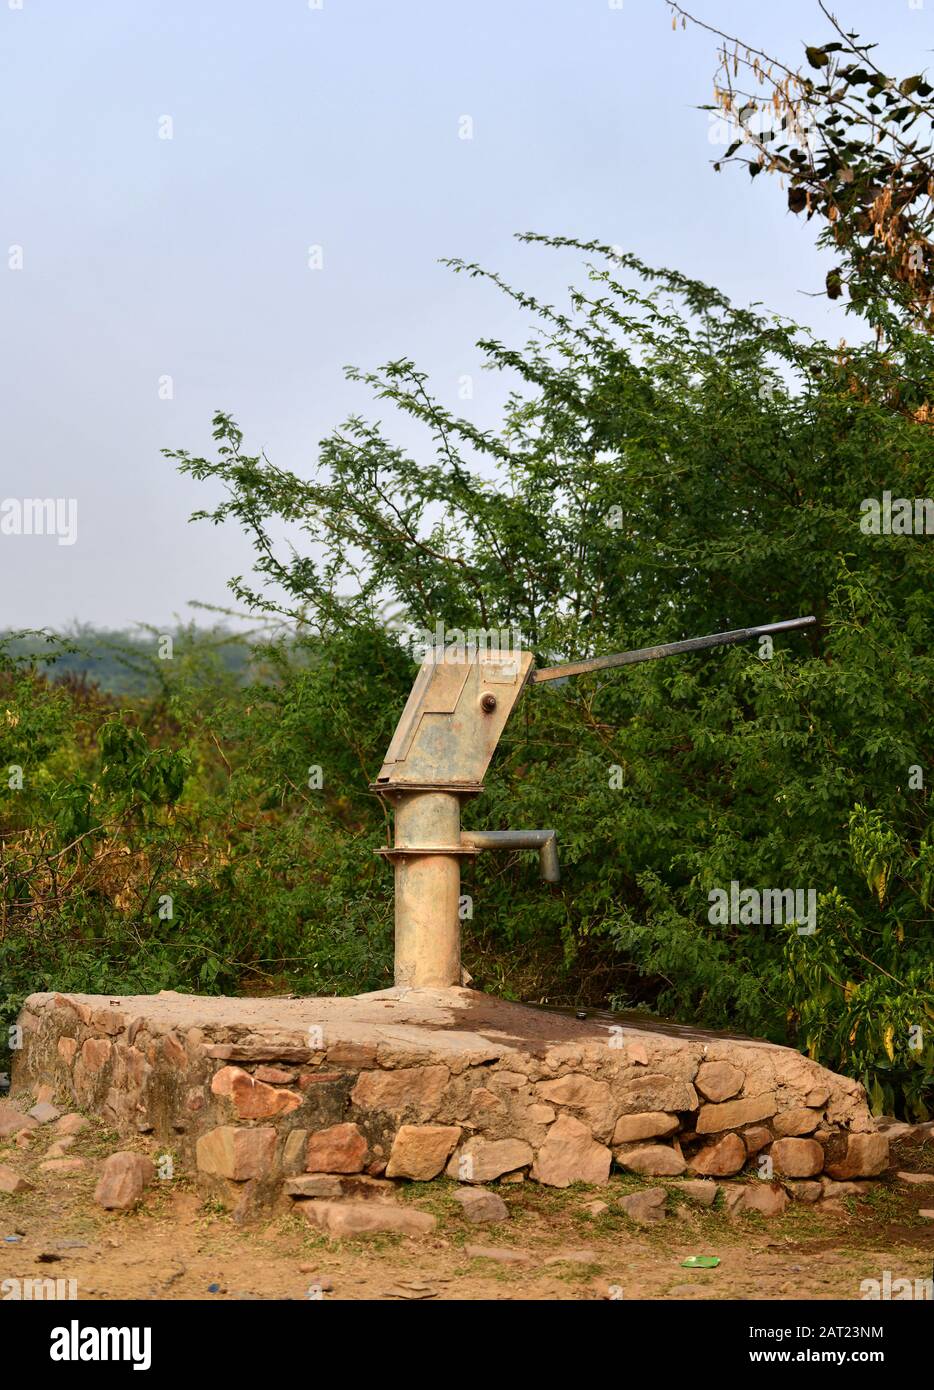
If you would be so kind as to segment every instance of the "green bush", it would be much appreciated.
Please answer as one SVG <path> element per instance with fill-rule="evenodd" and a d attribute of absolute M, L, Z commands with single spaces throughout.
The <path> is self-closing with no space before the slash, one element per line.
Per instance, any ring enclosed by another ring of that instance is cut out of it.
<path fill-rule="evenodd" d="M 372 642 L 388 603 L 403 637 L 421 628 L 515 628 L 546 662 L 814 613 L 815 629 L 777 641 L 773 652 L 737 648 L 595 676 L 528 694 L 508 729 L 482 799 L 468 812 L 480 825 L 556 825 L 567 873 L 559 891 L 536 885 L 532 865 L 482 858 L 467 880 L 478 912 L 467 933 L 467 963 L 478 983 L 528 998 L 582 996 L 643 1004 L 705 1024 L 737 1027 L 802 1046 L 820 1060 L 865 1079 L 876 1105 L 926 1115 L 932 1081 L 932 927 L 929 898 L 931 723 L 934 611 L 931 546 L 923 536 L 869 535 L 860 526 L 865 498 L 925 495 L 934 460 L 927 411 L 934 361 L 930 339 L 906 332 L 899 346 L 829 347 L 787 323 L 733 308 L 717 291 L 596 245 L 556 240 L 548 247 L 590 257 L 589 288 L 573 291 L 567 313 L 507 289 L 541 324 L 524 350 L 486 341 L 487 364 L 517 382 L 497 433 L 481 433 L 432 399 L 426 377 L 406 360 L 360 379 L 427 430 L 425 454 L 400 451 L 379 427 L 355 418 L 322 444 L 318 473 L 303 480 L 248 454 L 230 416 L 216 417 L 217 458 L 173 454 L 185 472 L 224 483 L 227 499 L 209 519 L 237 519 L 255 539 L 258 581 L 234 581 L 241 602 L 288 611 L 339 653 L 325 697 L 339 708 L 328 765 L 350 799 L 374 773 L 405 687 L 395 659 L 369 659 L 362 698 L 346 641 Z M 791 925 L 712 924 L 708 894 L 735 881 L 747 887 L 815 890 L 821 925 L 812 937 Z M 301 526 L 316 543 L 315 555 L 277 556 L 267 528 L 278 517 Z M 343 713 L 356 700 L 361 724 Z"/>

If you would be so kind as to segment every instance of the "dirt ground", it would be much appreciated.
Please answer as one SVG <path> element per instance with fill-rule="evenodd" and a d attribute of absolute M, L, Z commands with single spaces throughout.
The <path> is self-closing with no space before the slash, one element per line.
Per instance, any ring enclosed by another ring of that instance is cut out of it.
<path fill-rule="evenodd" d="M 408 1184 L 399 1198 L 437 1216 L 437 1229 L 427 1237 L 374 1236 L 354 1241 L 333 1241 L 317 1232 L 290 1206 L 255 1224 L 240 1225 L 215 1202 L 204 1202 L 183 1178 L 155 1182 L 135 1211 L 110 1213 L 93 1203 L 93 1190 L 102 1157 L 129 1144 L 95 1127 L 78 1137 L 68 1155 L 87 1159 L 87 1168 L 72 1174 L 38 1171 L 51 1136 L 38 1136 L 26 1150 L 0 1143 L 0 1160 L 35 1184 L 34 1190 L 14 1196 L 0 1194 L 0 1280 L 74 1279 L 78 1299 L 293 1299 L 382 1300 L 795 1299 L 861 1299 L 864 1279 L 930 1279 L 934 1262 L 934 1223 L 918 1213 L 934 1206 L 934 1143 L 893 1145 L 894 1168 L 929 1173 L 930 1182 L 911 1184 L 891 1178 L 874 1186 L 869 1197 L 846 1198 L 818 1208 L 795 1202 L 777 1219 L 748 1214 L 733 1218 L 718 1209 L 702 1210 L 671 1189 L 668 1220 L 653 1228 L 636 1227 L 616 1206 L 618 1196 L 667 1181 L 615 1175 L 606 1187 L 551 1190 L 530 1182 L 497 1186 L 509 1209 L 509 1220 L 493 1226 L 469 1226 L 452 1196 L 455 1183 Z M 721 1262 L 715 1269 L 684 1269 L 681 1262 L 690 1255 L 716 1255 Z M 585 1207 L 596 1198 L 609 1203 L 609 1211 L 594 1218 Z M 472 1254 L 468 1246 L 494 1247 L 500 1257 Z M 0 1283 L 0 1298 L 15 1297 L 14 1286 Z"/>

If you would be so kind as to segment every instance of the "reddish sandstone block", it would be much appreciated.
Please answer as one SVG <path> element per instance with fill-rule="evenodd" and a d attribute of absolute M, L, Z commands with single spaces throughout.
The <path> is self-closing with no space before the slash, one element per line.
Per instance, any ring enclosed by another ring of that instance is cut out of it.
<path fill-rule="evenodd" d="M 427 1181 L 437 1176 L 444 1167 L 462 1132 L 460 1126 L 422 1125 L 402 1125 L 395 1138 L 386 1170 L 388 1177 L 404 1177 L 421 1181 Z"/>
<path fill-rule="evenodd" d="M 95 1191 L 95 1201 L 105 1209 L 114 1210 L 126 1210 L 133 1206 L 142 1194 L 145 1187 L 154 1178 L 155 1170 L 152 1161 L 144 1155 L 130 1152 L 120 1152 L 110 1155 L 104 1163 L 103 1170 Z"/>
<path fill-rule="evenodd" d="M 187 1065 L 187 1053 L 177 1037 L 172 1033 L 166 1033 L 162 1038 L 159 1050 L 163 1059 L 171 1066 L 178 1070 L 184 1069 Z"/>
<path fill-rule="evenodd" d="M 707 1061 L 702 1063 L 695 1078 L 695 1087 L 708 1101 L 716 1103 L 727 1101 L 738 1094 L 745 1080 L 744 1072 L 729 1062 L 721 1059 L 721 1061 Z"/>
<path fill-rule="evenodd" d="M 878 1176 L 889 1164 L 889 1140 L 883 1133 L 852 1133 L 847 1136 L 846 1151 L 842 1157 L 834 1156 L 833 1161 L 827 1163 L 826 1171 L 833 1178 L 842 1180 Z"/>
<path fill-rule="evenodd" d="M 340 1173 L 354 1173 L 363 1171 L 367 1153 L 367 1140 L 355 1123 L 342 1123 L 320 1131 L 311 1135 L 307 1145 L 305 1168 L 307 1172 Z"/>
<path fill-rule="evenodd" d="M 773 1093 L 752 1098 L 748 1098 L 716 1104 L 707 1104 L 702 1106 L 698 1118 L 696 1128 L 698 1134 L 708 1134 L 736 1128 L 772 1118 L 778 1108 L 778 1099 Z"/>
<path fill-rule="evenodd" d="M 272 1085 L 287 1085 L 295 1082 L 297 1073 L 293 1070 L 289 1070 L 269 1065 L 259 1065 L 253 1075 L 256 1081 Z"/>
<path fill-rule="evenodd" d="M 692 1159 L 691 1166 L 693 1172 L 706 1176 L 731 1176 L 739 1172 L 744 1166 L 747 1156 L 746 1147 L 741 1137 L 733 1133 L 728 1133 L 702 1148 Z"/>
<path fill-rule="evenodd" d="M 436 1111 L 450 1076 L 448 1067 L 440 1065 L 406 1067 L 391 1071 L 366 1071 L 361 1073 L 354 1087 L 351 1097 L 354 1103 L 364 1109 L 381 1110 L 396 1114 L 412 1111 L 427 1116 Z"/>
<path fill-rule="evenodd" d="M 197 1166 L 200 1171 L 238 1181 L 244 1181 L 266 1175 L 272 1167 L 276 1149 L 276 1131 L 273 1127 L 247 1128 L 232 1126 L 219 1126 L 199 1138 L 196 1145 Z"/>
<path fill-rule="evenodd" d="M 81 1060 L 87 1072 L 97 1074 L 109 1060 L 112 1052 L 112 1044 L 108 1038 L 88 1038 L 83 1044 L 81 1050 Z"/>
<path fill-rule="evenodd" d="M 342 1066 L 349 1069 L 367 1069 L 374 1068 L 377 1064 L 377 1048 L 375 1044 L 368 1044 L 345 1042 L 339 1042 L 328 1048 L 327 1055 L 328 1064 Z"/>
<path fill-rule="evenodd" d="M 532 1177 L 547 1186 L 566 1187 L 578 1181 L 603 1185 L 608 1179 L 612 1156 L 610 1149 L 595 1141 L 588 1127 L 569 1115 L 562 1113 L 549 1130 L 547 1138 L 536 1156 L 532 1170 Z M 683 1161 L 677 1171 L 683 1171 Z"/>
<path fill-rule="evenodd" d="M 300 1072 L 298 1083 L 300 1090 L 304 1091 L 314 1084 L 340 1081 L 346 1074 L 342 1072 L 317 1072 L 304 1070 Z"/>
<path fill-rule="evenodd" d="M 776 1137 L 779 1138 L 804 1136 L 812 1133 L 817 1129 L 820 1122 L 820 1115 L 813 1108 L 797 1107 L 781 1113 L 774 1118 L 773 1125 Z"/>
<path fill-rule="evenodd" d="M 372 1233 L 391 1232 L 414 1236 L 428 1234 L 436 1227 L 436 1218 L 430 1214 L 384 1202 L 366 1202 L 315 1200 L 299 1202 L 301 1214 L 310 1223 L 336 1237 L 355 1237 Z"/>
<path fill-rule="evenodd" d="M 278 1088 L 257 1080 L 243 1069 L 235 1066 L 226 1066 L 216 1073 L 211 1084 L 212 1093 L 230 1099 L 240 1119 L 265 1119 L 289 1113 L 301 1105 L 301 1096 L 294 1092 Z"/>
<path fill-rule="evenodd" d="M 824 1150 L 818 1142 L 812 1139 L 797 1137 L 783 1137 L 774 1142 L 771 1149 L 771 1155 L 776 1173 L 792 1178 L 811 1178 L 820 1173 L 824 1165 Z"/>

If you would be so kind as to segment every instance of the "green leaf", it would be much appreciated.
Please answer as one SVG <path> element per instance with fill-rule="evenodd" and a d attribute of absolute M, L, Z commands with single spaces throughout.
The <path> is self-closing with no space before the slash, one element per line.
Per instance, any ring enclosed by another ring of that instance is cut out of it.
<path fill-rule="evenodd" d="M 818 69 L 822 68 L 828 64 L 829 60 L 827 49 L 807 46 L 805 50 L 807 60 L 811 67 Z"/>
<path fill-rule="evenodd" d="M 843 284 L 840 269 L 834 269 L 827 273 L 825 284 L 827 296 L 832 300 L 839 298 L 843 292 Z"/>

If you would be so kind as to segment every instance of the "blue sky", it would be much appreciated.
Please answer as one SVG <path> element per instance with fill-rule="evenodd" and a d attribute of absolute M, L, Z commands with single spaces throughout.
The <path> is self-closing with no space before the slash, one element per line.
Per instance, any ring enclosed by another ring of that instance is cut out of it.
<path fill-rule="evenodd" d="M 493 290 L 439 266 L 442 255 L 478 260 L 546 299 L 561 300 L 575 272 L 572 260 L 512 240 L 524 229 L 601 239 L 718 285 L 737 302 L 759 301 L 836 339 L 849 328 L 840 308 L 814 297 L 827 267 L 813 248 L 813 230 L 787 213 L 776 181 L 712 171 L 707 114 L 717 42 L 697 29 L 674 33 L 664 0 L 432 0 L 251 0 L 0 0 L 0 498 L 62 497 L 78 499 L 77 543 L 60 547 L 53 536 L 0 536 L 0 626 L 167 623 L 193 600 L 226 604 L 226 578 L 249 567 L 250 548 L 236 532 L 186 524 L 191 511 L 212 501 L 211 490 L 175 474 L 159 448 L 208 449 L 214 409 L 233 412 L 251 447 L 300 472 L 314 460 L 318 441 L 351 411 L 380 416 L 362 388 L 344 382 L 342 369 L 408 355 L 429 371 L 439 398 L 488 426 L 496 421 L 501 389 L 477 370 L 479 335 L 524 340 L 524 323 Z M 934 0 L 838 0 L 837 16 L 879 43 L 882 63 L 901 76 L 928 66 L 934 41 Z M 790 61 L 829 32 L 814 0 L 757 5 L 729 0 L 696 0 L 692 12 Z M 474 400 L 458 402 L 458 380 L 474 375 Z M 7 269 L 10 246 L 22 246 L 22 270 Z M 308 269 L 308 247 L 321 247 L 322 269 Z M 172 378 L 173 399 L 160 399 L 160 378 Z M 464 115 L 473 121 L 473 139 L 460 139 Z"/>

